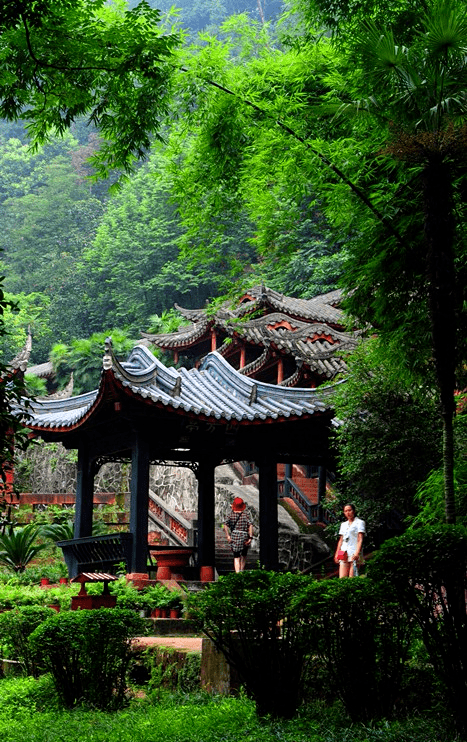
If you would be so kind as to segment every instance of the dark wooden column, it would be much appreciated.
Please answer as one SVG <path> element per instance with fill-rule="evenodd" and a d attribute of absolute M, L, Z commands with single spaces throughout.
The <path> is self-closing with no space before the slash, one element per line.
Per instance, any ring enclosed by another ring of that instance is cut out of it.
<path fill-rule="evenodd" d="M 77 481 L 75 507 L 75 515 L 74 538 L 79 538 L 92 535 L 93 498 L 94 484 L 94 470 L 87 443 L 83 443 L 78 450 Z"/>
<path fill-rule="evenodd" d="M 326 495 L 326 487 L 327 475 L 326 466 L 320 465 L 318 468 L 318 505 L 322 505 Z"/>
<path fill-rule="evenodd" d="M 137 436 L 136 442 L 132 450 L 130 492 L 131 496 L 130 503 L 130 531 L 133 535 L 132 563 L 130 568 L 131 572 L 147 573 L 148 516 L 149 476 L 149 455 L 147 441 L 141 436 Z"/>
<path fill-rule="evenodd" d="M 270 570 L 274 570 L 278 568 L 278 508 L 277 485 L 277 465 L 275 460 L 269 459 L 258 462 L 259 476 L 259 515 L 260 531 L 259 535 L 260 547 L 260 563 L 263 568 Z"/>
<path fill-rule="evenodd" d="M 214 575 L 215 559 L 215 463 L 210 459 L 205 459 L 199 462 L 199 466 L 196 474 L 198 482 L 198 563 L 200 570 L 200 575 L 201 579 L 212 579 Z M 212 577 L 209 576 L 212 569 Z"/>
<path fill-rule="evenodd" d="M 288 463 L 286 464 L 285 465 L 285 472 L 284 476 L 285 480 L 284 487 L 284 497 L 289 497 L 290 493 L 290 484 L 289 480 L 292 478 L 293 466 L 292 464 Z"/>

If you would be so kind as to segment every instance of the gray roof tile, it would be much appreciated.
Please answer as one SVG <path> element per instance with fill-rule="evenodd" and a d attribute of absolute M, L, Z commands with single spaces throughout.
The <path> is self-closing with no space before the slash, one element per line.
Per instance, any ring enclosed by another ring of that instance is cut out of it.
<path fill-rule="evenodd" d="M 46 398 L 32 403 L 30 426 L 35 429 L 65 429 L 75 426 L 98 405 L 104 392 L 106 375 L 111 376 L 133 395 L 150 400 L 154 403 L 219 420 L 244 422 L 260 420 L 307 416 L 331 409 L 331 389 L 289 388 L 252 380 L 238 372 L 217 352 L 208 354 L 199 370 L 167 367 L 154 357 L 145 346 L 135 346 L 126 364 L 117 361 L 111 351 L 106 353 L 104 370 L 99 390 L 67 399 L 50 401 Z"/>

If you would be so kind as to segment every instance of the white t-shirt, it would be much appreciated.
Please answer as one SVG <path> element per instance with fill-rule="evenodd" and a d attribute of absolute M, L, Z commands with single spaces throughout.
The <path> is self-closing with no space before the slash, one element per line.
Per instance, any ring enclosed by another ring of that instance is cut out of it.
<path fill-rule="evenodd" d="M 340 524 L 340 528 L 339 535 L 343 537 L 341 548 L 342 550 L 347 551 L 348 557 L 352 556 L 355 552 L 357 547 L 358 535 L 360 533 L 366 534 L 364 521 L 357 517 L 356 516 L 352 522 L 346 521 Z"/>

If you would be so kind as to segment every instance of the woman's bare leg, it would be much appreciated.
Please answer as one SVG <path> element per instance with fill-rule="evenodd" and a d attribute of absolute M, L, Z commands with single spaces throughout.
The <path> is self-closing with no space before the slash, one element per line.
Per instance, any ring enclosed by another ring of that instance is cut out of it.
<path fill-rule="evenodd" d="M 349 562 L 341 561 L 339 563 L 339 578 L 344 578 L 349 577 L 349 567 L 351 567 L 351 565 Z"/>

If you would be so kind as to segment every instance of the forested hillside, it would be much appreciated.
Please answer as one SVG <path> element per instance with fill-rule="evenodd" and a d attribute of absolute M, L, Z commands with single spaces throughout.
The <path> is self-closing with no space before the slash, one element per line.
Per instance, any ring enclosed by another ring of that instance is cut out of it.
<path fill-rule="evenodd" d="M 172 116 L 167 121 L 162 142 L 155 142 L 147 157 L 117 191 L 108 191 L 122 173 L 113 172 L 107 180 L 91 181 L 93 169 L 87 159 L 99 148 L 99 132 L 80 117 L 62 137 L 52 136 L 50 143 L 31 152 L 26 125 L 17 122 L 0 121 L 0 194 L 3 226 L 0 236 L 7 296 L 17 302 L 20 311 L 7 315 L 8 336 L 2 338 L 2 357 L 8 361 L 24 343 L 28 326 L 34 334 L 32 362 L 46 361 L 53 346 L 118 328 L 134 339 L 152 326 L 150 318 L 170 310 L 175 302 L 194 308 L 233 289 L 239 279 L 262 280 L 286 293 L 309 296 L 334 287 L 339 271 L 339 258 L 334 268 L 333 256 L 342 244 L 332 245 L 325 219 L 313 202 L 314 196 L 305 182 L 306 174 L 300 177 L 299 194 L 281 184 L 264 188 L 264 164 L 249 165 L 251 182 L 243 195 L 234 189 L 225 172 L 199 172 L 199 165 L 209 144 L 196 138 L 197 122 L 184 112 L 189 87 L 207 74 L 220 81 L 228 74 L 246 74 L 258 82 L 269 68 L 271 77 L 279 76 L 285 92 L 290 73 L 304 77 L 306 60 L 289 51 L 277 31 L 280 6 L 279 2 L 220 2 L 180 3 L 180 14 L 174 15 L 169 3 L 156 3 L 170 18 L 188 32 L 180 56 L 197 70 L 182 74 L 176 84 Z M 216 133 L 230 141 L 223 158 L 232 156 L 236 136 L 247 141 L 252 123 L 226 120 L 228 131 Z M 229 165 L 232 173 L 238 164 L 233 157 Z M 243 104 L 233 100 L 240 117 Z M 269 157 L 267 142 L 260 157 Z M 287 145 L 282 141 L 273 145 L 279 149 Z M 273 248 L 273 260 L 269 260 L 268 249 Z"/>
<path fill-rule="evenodd" d="M 54 345 L 53 357 L 62 368 L 82 367 L 82 389 L 95 380 L 95 349 L 108 331 L 125 347 L 141 331 L 174 323 L 173 302 L 192 307 L 260 280 L 283 292 L 307 297 L 341 285 L 347 293 L 346 307 L 353 320 L 379 336 L 378 358 L 367 367 L 363 377 L 379 380 L 381 364 L 390 369 L 391 393 L 417 410 L 418 399 L 435 401 L 442 430 L 444 495 L 448 522 L 454 519 L 456 441 L 454 434 L 455 393 L 465 387 L 466 256 L 466 172 L 467 6 L 460 0 L 294 0 L 281 6 L 275 0 L 183 1 L 178 14 L 166 2 L 82 1 L 70 6 L 57 1 L 44 6 L 28 5 L 22 14 L 10 3 L 0 21 L 5 53 L 0 66 L 0 182 L 4 286 L 19 312 L 5 314 L 6 337 L 0 333 L 4 361 L 12 357 L 25 340 L 28 324 L 33 328 L 33 361 L 45 361 Z M 360 414 L 371 394 L 355 402 L 357 422 L 368 419 Z M 36 148 L 29 150 L 26 128 Z"/>

